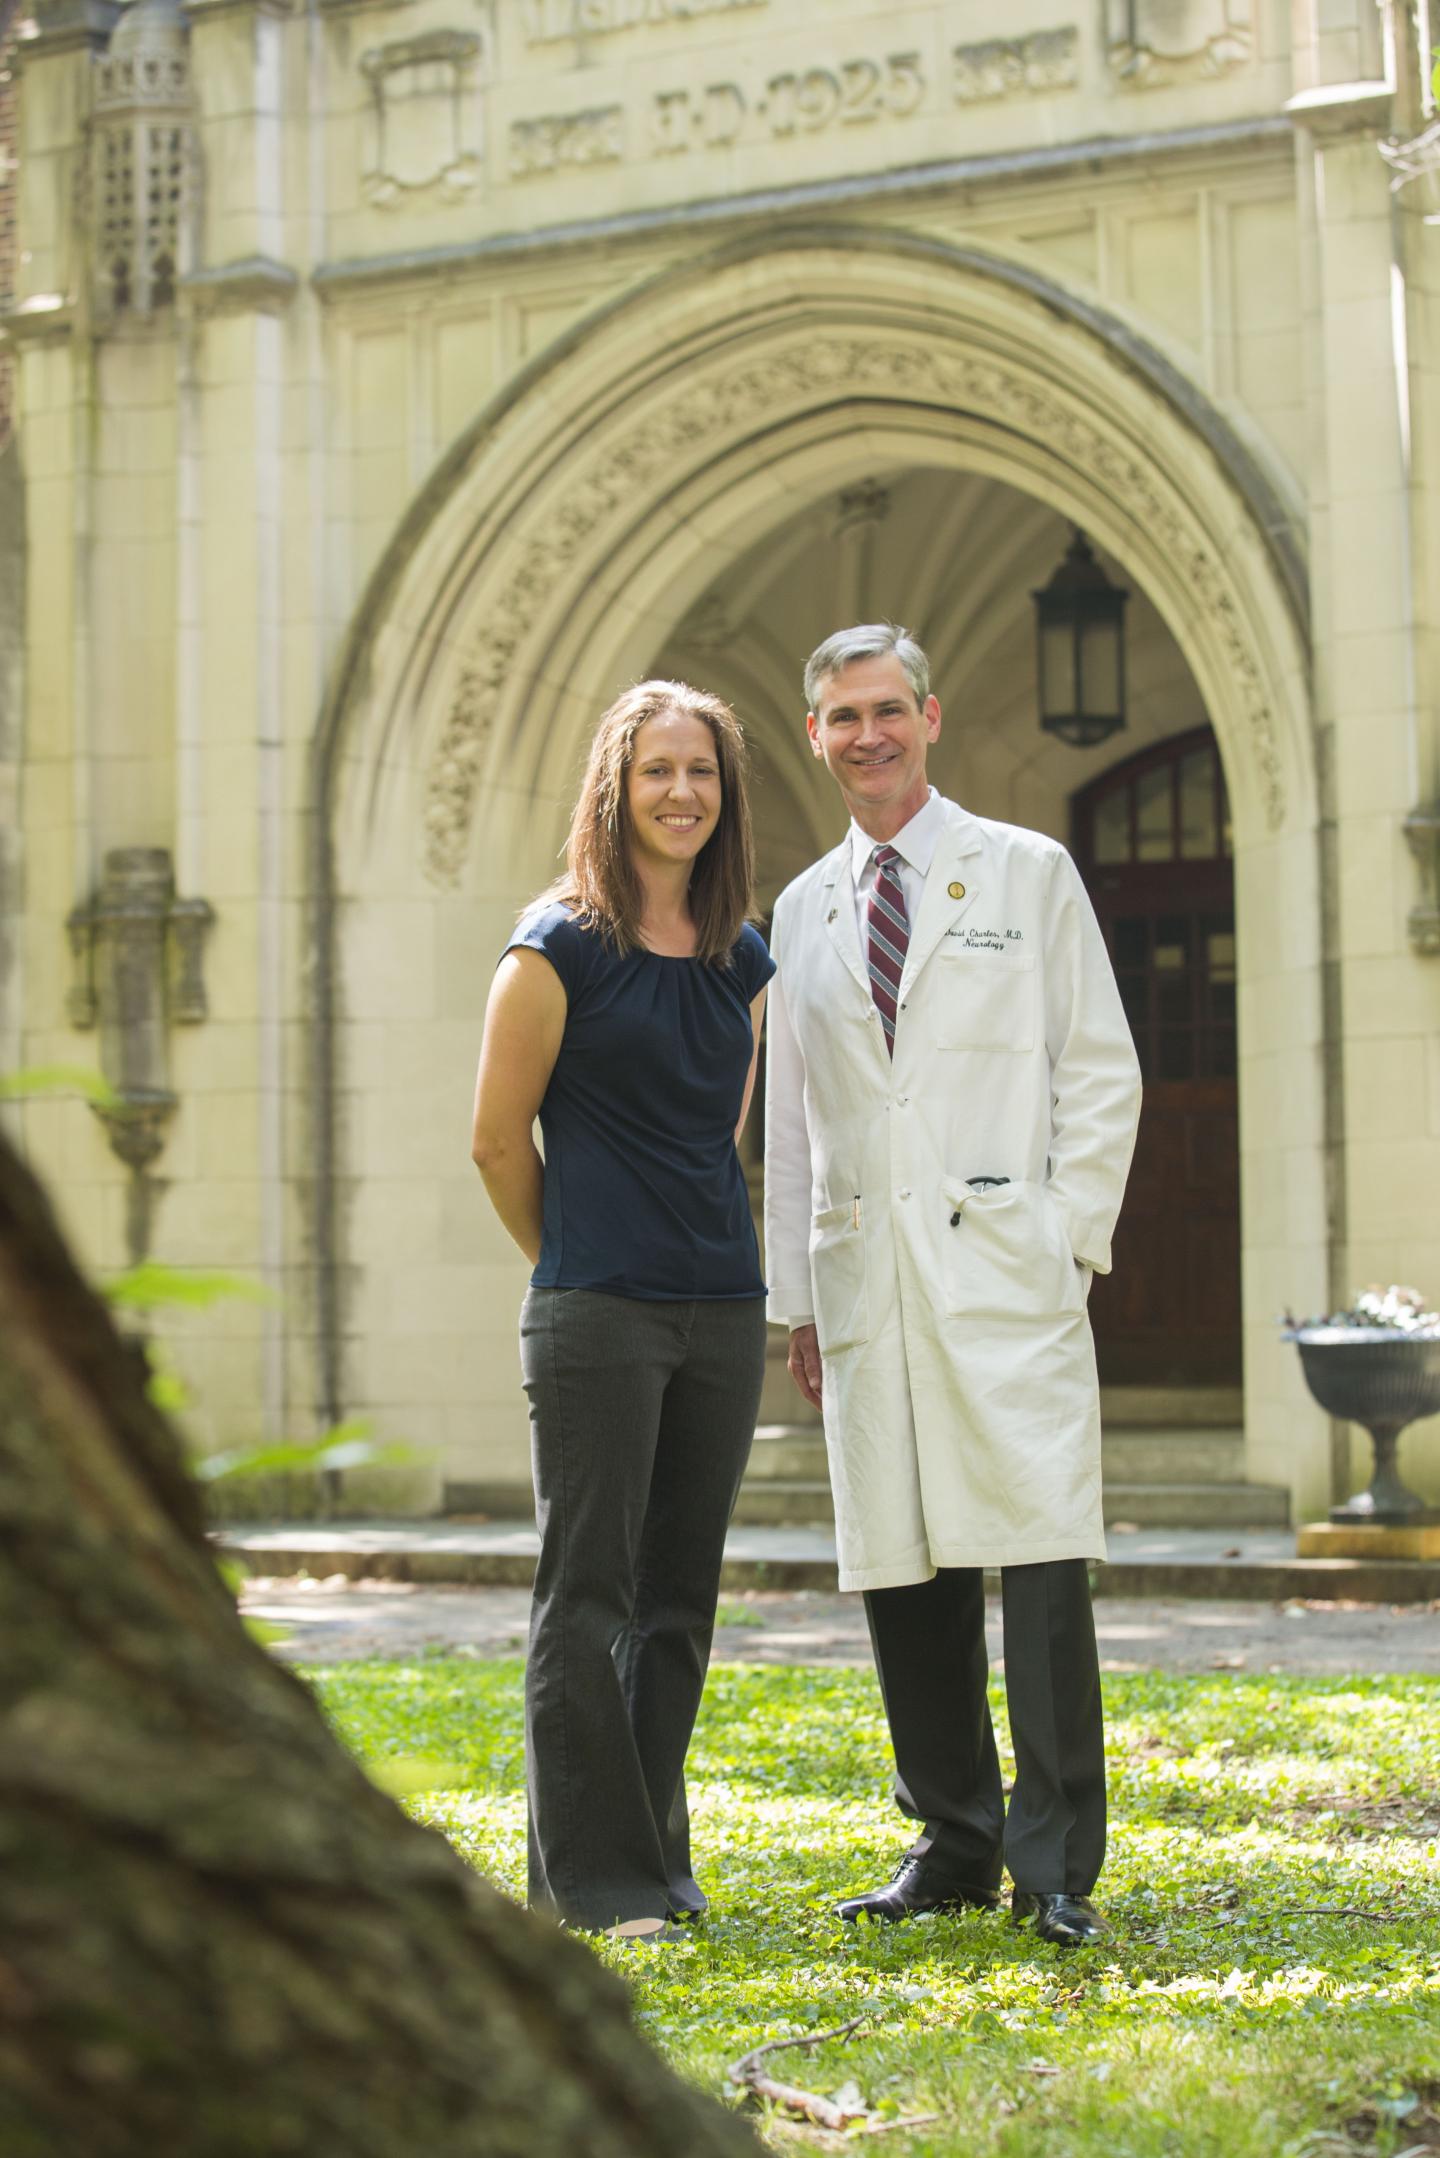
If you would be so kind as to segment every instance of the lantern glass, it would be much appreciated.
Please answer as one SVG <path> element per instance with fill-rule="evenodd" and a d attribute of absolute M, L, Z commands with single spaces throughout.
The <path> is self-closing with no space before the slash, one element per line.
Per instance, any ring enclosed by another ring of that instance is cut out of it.
<path fill-rule="evenodd" d="M 1120 705 L 1120 653 L 1121 625 L 1117 619 L 1091 621 L 1079 627 L 1080 651 L 1080 713 L 1087 718 L 1118 718 Z"/>
<path fill-rule="evenodd" d="M 1042 720 L 1060 717 L 1073 711 L 1075 702 L 1075 656 L 1073 627 L 1067 622 L 1052 622 L 1043 626 L 1040 643 Z"/>

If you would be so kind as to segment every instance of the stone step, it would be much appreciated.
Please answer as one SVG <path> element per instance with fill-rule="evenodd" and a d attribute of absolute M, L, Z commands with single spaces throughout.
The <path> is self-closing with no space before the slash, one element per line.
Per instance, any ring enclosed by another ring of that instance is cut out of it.
<path fill-rule="evenodd" d="M 811 1426 L 790 1423 L 762 1424 L 756 1428 L 746 1481 L 793 1480 L 824 1482 L 828 1476 L 827 1456 L 823 1432 L 819 1424 Z"/>
<path fill-rule="evenodd" d="M 1157 1485 L 1244 1482 L 1244 1435 L 1236 1428 L 1121 1428 L 1104 1433 L 1101 1448 L 1106 1483 Z M 824 1481 L 828 1471 L 822 1427 L 785 1421 L 757 1426 L 746 1481 Z"/>
<path fill-rule="evenodd" d="M 1289 1522 L 1289 1493 L 1282 1488 L 1248 1483 L 1200 1483 L 1136 1484 L 1107 1482 L 1102 1493 L 1106 1524 L 1126 1522 L 1140 1527 L 1207 1528 L 1286 1527 Z"/>
<path fill-rule="evenodd" d="M 1237 1387 L 1100 1387 L 1102 1426 L 1108 1429 L 1122 1426 L 1163 1427 L 1201 1426 L 1205 1427 L 1240 1426 L 1243 1422 L 1243 1390 Z"/>
<path fill-rule="evenodd" d="M 1271 1529 L 1245 1532 L 1242 1539 L 1226 1532 L 1178 1529 L 1165 1533 L 1141 1530 L 1132 1537 L 1112 1537 L 1110 1563 L 1093 1570 L 1099 1596 L 1226 1598 L 1269 1602 L 1294 1597 L 1419 1605 L 1440 1600 L 1440 1562 L 1370 1559 L 1295 1559 L 1291 1534 Z M 441 1520 L 231 1523 L 215 1532 L 214 1542 L 253 1574 L 272 1576 L 304 1571 L 313 1576 L 529 1588 L 539 1544 L 533 1523 L 524 1517 L 469 1525 Z M 759 1588 L 835 1592 L 837 1574 L 832 1534 L 825 1529 L 735 1527 L 728 1538 L 721 1587 L 726 1593 Z"/>
<path fill-rule="evenodd" d="M 1148 1429 L 1201 1427 L 1211 1429 L 1243 1426 L 1243 1390 L 1237 1387 L 1198 1386 L 1194 1387 L 1101 1387 L 1102 1424 L 1107 1430 L 1133 1426 Z M 786 1368 L 787 1338 L 773 1329 L 768 1344 L 760 1411 L 761 1425 L 786 1424 L 819 1430 L 821 1418 L 800 1396 Z"/>
<path fill-rule="evenodd" d="M 1236 1427 L 1121 1427 L 1102 1427 L 1102 1472 L 1106 1484 L 1166 1485 L 1176 1483 L 1239 1483 L 1244 1481 L 1245 1455 L 1243 1432 Z"/>
<path fill-rule="evenodd" d="M 1238 1482 L 1147 1484 L 1106 1483 L 1103 1495 L 1106 1522 L 1158 1528 L 1235 1529 L 1288 1526 L 1290 1497 L 1282 1488 Z M 740 1525 L 819 1525 L 833 1523 L 833 1504 L 828 1483 L 812 1478 L 773 1478 L 745 1481 L 738 1499 L 733 1521 Z"/>
<path fill-rule="evenodd" d="M 833 1503 L 828 1482 L 811 1479 L 768 1478 L 752 1481 L 747 1477 L 740 1491 L 733 1517 L 735 1525 L 833 1526 Z"/>

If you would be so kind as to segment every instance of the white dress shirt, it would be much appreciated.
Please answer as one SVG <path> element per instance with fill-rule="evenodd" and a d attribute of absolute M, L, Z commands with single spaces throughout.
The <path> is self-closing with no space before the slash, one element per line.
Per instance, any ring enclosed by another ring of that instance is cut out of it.
<path fill-rule="evenodd" d="M 944 827 L 945 818 L 943 802 L 932 785 L 926 802 L 889 842 L 877 842 L 852 820 L 849 832 L 858 939 L 862 956 L 867 950 L 867 909 L 876 878 L 874 851 L 879 844 L 892 845 L 899 856 L 898 874 L 906 905 L 907 918 L 913 930 L 927 876 Z"/>

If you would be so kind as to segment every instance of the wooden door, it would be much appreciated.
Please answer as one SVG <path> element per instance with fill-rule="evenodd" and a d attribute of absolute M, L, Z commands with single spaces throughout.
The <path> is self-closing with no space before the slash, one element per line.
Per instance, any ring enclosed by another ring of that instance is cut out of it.
<path fill-rule="evenodd" d="M 1239 1198 L 1234 907 L 1229 810 L 1218 752 L 1209 727 L 1178 736 L 1117 766 L 1074 798 L 1072 844 L 1105 936 L 1140 1060 L 1145 1092 L 1135 1158 L 1114 1245 L 1113 1272 L 1094 1282 L 1090 1303 L 1101 1381 L 1110 1385 L 1235 1385 L 1241 1378 Z"/>

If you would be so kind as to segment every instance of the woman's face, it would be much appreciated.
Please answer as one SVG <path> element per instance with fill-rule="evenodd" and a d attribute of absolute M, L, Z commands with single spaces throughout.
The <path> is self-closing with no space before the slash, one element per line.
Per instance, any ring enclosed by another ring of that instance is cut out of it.
<path fill-rule="evenodd" d="M 634 736 L 625 789 L 637 853 L 659 863 L 693 862 L 715 831 L 721 811 L 722 793 L 717 746 L 709 727 L 700 719 L 672 710 L 645 721 Z"/>

